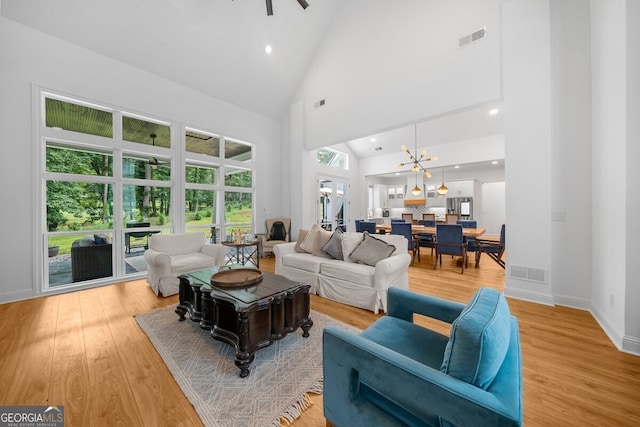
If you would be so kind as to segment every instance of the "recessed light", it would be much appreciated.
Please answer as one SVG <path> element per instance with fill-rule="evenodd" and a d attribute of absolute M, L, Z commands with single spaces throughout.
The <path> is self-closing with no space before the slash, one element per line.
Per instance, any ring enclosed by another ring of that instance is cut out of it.
<path fill-rule="evenodd" d="M 459 165 L 455 165 L 454 168 L 457 169 L 461 167 Z"/>
<path fill-rule="evenodd" d="M 268 44 L 268 45 L 265 46 L 265 52 L 269 54 L 272 52 L 272 46 Z"/>
<path fill-rule="evenodd" d="M 499 163 L 497 162 L 499 161 L 492 161 L 492 165 L 493 163 L 494 165 Z"/>
<path fill-rule="evenodd" d="M 490 110 L 489 113 L 491 115 L 495 115 L 500 111 L 496 108 L 494 108 Z"/>
<path fill-rule="evenodd" d="M 398 172 L 396 172 L 395 175 L 398 176 L 401 174 Z"/>
<path fill-rule="evenodd" d="M 371 138 L 370 141 L 372 142 L 376 142 L 376 138 Z"/>

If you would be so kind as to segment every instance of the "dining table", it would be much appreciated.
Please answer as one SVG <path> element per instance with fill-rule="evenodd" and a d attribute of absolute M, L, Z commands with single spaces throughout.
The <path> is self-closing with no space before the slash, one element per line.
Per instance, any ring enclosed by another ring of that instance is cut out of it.
<path fill-rule="evenodd" d="M 412 226 L 412 234 L 436 234 L 436 227 L 431 227 L 414 224 Z M 482 236 L 486 232 L 486 228 L 463 228 L 463 235 L 466 237 L 474 237 L 476 238 Z M 376 230 L 385 234 L 390 233 L 391 229 L 391 225 L 385 224 L 376 224 Z"/>

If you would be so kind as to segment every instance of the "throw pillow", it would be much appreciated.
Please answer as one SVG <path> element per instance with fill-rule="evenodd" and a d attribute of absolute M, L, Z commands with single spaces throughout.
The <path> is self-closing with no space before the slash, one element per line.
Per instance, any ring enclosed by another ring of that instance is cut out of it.
<path fill-rule="evenodd" d="M 331 236 L 328 243 L 322 247 L 322 251 L 327 254 L 334 259 L 343 260 L 342 241 L 342 230 L 338 228 Z"/>
<path fill-rule="evenodd" d="M 300 247 L 300 246 L 306 237 L 309 231 L 310 230 L 304 229 L 300 229 L 298 235 L 298 239 L 297 239 L 295 247 L 294 246 L 294 251 L 300 253 L 305 253 L 307 252 Z"/>
<path fill-rule="evenodd" d="M 316 256 L 327 257 L 327 255 L 322 251 L 322 247 L 326 245 L 331 237 L 332 233 L 321 228 L 318 224 L 314 224 L 303 241 L 300 246 L 303 250 Z"/>
<path fill-rule="evenodd" d="M 481 288 L 475 294 L 452 325 L 449 340 L 446 346 L 441 371 L 485 390 L 491 385 L 501 366 L 508 350 L 510 339 L 511 317 L 507 303 L 503 295 L 498 291 L 488 288 Z"/>
<path fill-rule="evenodd" d="M 372 266 L 375 266 L 377 262 L 390 256 L 396 248 L 381 240 L 371 236 L 368 232 L 364 232 L 362 241 L 350 255 L 350 258 L 355 262 Z"/>
<path fill-rule="evenodd" d="M 356 262 L 350 258 L 350 255 L 363 240 L 363 234 L 359 232 L 347 232 L 342 234 L 342 241 L 343 261 L 350 263 Z"/>

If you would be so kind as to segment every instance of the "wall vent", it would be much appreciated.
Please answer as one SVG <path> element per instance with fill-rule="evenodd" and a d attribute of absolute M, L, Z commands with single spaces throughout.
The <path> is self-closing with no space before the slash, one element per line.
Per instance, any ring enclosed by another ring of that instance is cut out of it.
<path fill-rule="evenodd" d="M 325 105 L 325 99 L 322 99 L 320 100 L 315 103 L 315 107 L 317 108 Z"/>
<path fill-rule="evenodd" d="M 531 281 L 542 283 L 546 283 L 546 270 L 544 269 L 521 266 L 510 265 L 510 277 L 516 279 L 526 280 Z"/>
<path fill-rule="evenodd" d="M 482 27 L 482 28 L 478 30 L 459 39 L 459 48 L 466 46 L 470 44 L 486 38 L 486 27 Z"/>

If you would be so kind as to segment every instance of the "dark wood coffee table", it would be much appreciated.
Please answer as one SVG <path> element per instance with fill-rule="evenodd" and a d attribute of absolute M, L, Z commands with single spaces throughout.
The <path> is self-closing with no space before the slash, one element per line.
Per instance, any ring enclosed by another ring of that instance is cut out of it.
<path fill-rule="evenodd" d="M 192 272 L 180 276 L 179 292 L 180 302 L 175 311 L 180 316 L 179 320 L 183 321 L 187 312 L 192 321 L 199 322 L 202 328 L 211 330 L 211 336 L 215 339 L 228 343 L 236 349 L 235 365 L 240 369 L 240 377 L 246 377 L 249 373 L 249 367 L 254 359 L 256 351 L 270 345 L 275 341 L 283 338 L 300 327 L 303 331 L 302 337 L 308 337 L 313 323 L 310 316 L 309 284 L 294 282 L 282 276 L 264 272 L 262 281 L 254 285 L 237 288 L 224 288 L 210 285 L 211 275 L 218 272 L 219 266 Z"/>

